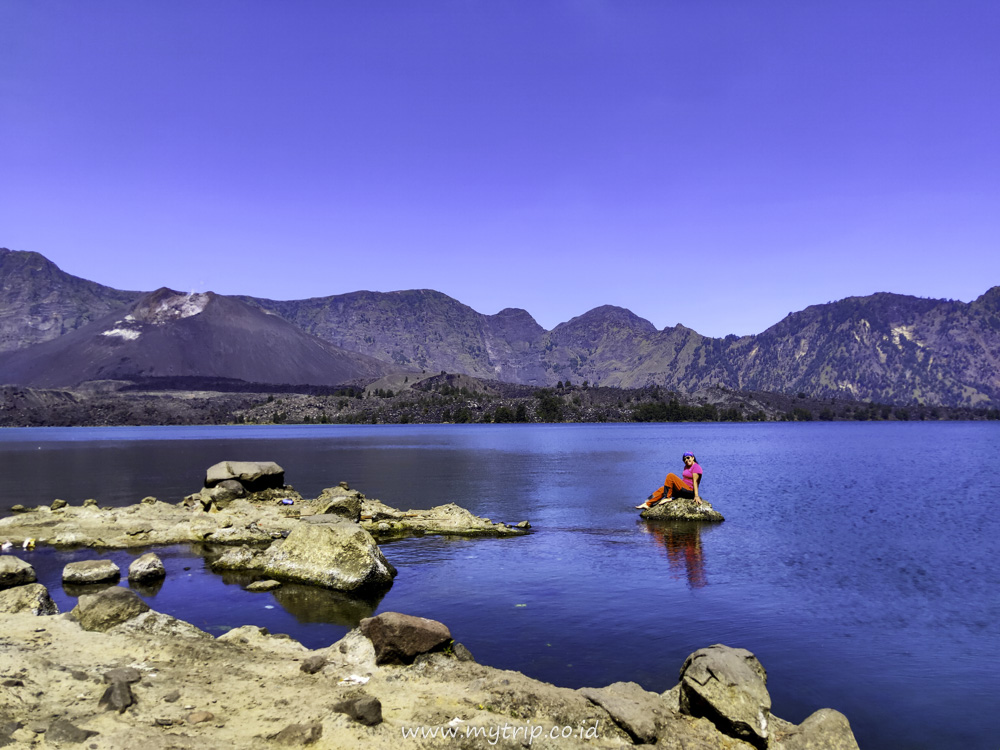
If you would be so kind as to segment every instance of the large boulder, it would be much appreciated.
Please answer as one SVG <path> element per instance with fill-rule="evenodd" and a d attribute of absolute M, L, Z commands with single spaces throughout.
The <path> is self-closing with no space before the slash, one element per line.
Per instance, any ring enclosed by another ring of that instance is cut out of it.
<path fill-rule="evenodd" d="M 123 587 L 111 587 L 94 594 L 80 596 L 76 606 L 69 614 L 86 630 L 104 632 L 151 609 L 136 593 Z"/>
<path fill-rule="evenodd" d="M 618 682 L 603 688 L 583 688 L 578 691 L 596 705 L 606 710 L 616 723 L 620 727 L 638 744 L 654 744 L 658 736 L 658 722 L 666 712 L 662 700 L 658 694 L 646 691 L 638 683 L 628 682 Z"/>
<path fill-rule="evenodd" d="M 130 564 L 128 572 L 128 580 L 135 582 L 144 582 L 161 579 L 166 576 L 166 572 L 165 567 L 161 559 L 154 553 L 150 552 L 143 555 L 136 559 Z"/>
<path fill-rule="evenodd" d="M 0 591 L 0 612 L 9 614 L 27 612 L 38 616 L 58 614 L 58 608 L 51 598 L 46 587 L 36 582 Z"/>
<path fill-rule="evenodd" d="M 224 482 L 235 480 L 248 492 L 257 492 L 268 489 L 281 489 L 284 485 L 284 469 L 274 462 L 224 461 L 211 466 L 206 472 L 205 487 L 212 488 Z"/>
<path fill-rule="evenodd" d="M 720 522 L 725 520 L 722 514 L 716 510 L 709 502 L 704 500 L 699 504 L 692 499 L 676 498 L 670 501 L 664 500 L 657 503 L 650 508 L 644 510 L 639 514 L 643 519 L 654 520 L 697 521 Z"/>
<path fill-rule="evenodd" d="M 37 578 L 33 566 L 14 556 L 5 555 L 0 557 L 0 590 L 24 585 L 35 582 Z"/>
<path fill-rule="evenodd" d="M 375 617 L 362 619 L 359 625 L 360 630 L 372 643 L 375 650 L 376 664 L 411 664 L 417 655 L 437 650 L 452 642 L 450 631 L 444 624 L 434 620 L 393 612 L 385 612 Z"/>
<path fill-rule="evenodd" d="M 774 737 L 768 747 L 772 750 L 860 750 L 850 727 L 848 719 L 838 711 L 831 709 L 820 709 L 808 717 L 799 725 Z"/>
<path fill-rule="evenodd" d="M 389 587 L 396 573 L 395 569 L 386 559 L 370 534 L 356 524 L 337 518 L 334 522 L 320 525 L 302 524 L 293 529 L 283 542 L 275 542 L 252 563 L 268 577 L 301 582 L 344 591 L 359 591 Z"/>
<path fill-rule="evenodd" d="M 88 560 L 69 563 L 64 567 L 62 575 L 62 582 L 72 584 L 87 584 L 118 580 L 121 574 L 118 566 L 112 560 Z"/>
<path fill-rule="evenodd" d="M 766 687 L 766 671 L 753 654 L 746 650 L 718 644 L 696 651 L 685 660 L 680 673 L 680 711 L 690 716 L 707 718 L 723 733 L 763 749 L 768 744 L 771 700 Z"/>

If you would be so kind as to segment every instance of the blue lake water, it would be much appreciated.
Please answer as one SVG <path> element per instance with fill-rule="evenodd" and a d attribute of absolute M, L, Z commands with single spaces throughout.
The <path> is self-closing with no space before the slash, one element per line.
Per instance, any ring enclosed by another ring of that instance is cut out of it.
<path fill-rule="evenodd" d="M 301 426 L 196 428 L 0 429 L 0 514 L 12 505 L 95 498 L 102 504 L 125 505 L 150 494 L 172 502 L 199 488 L 208 465 L 223 459 L 275 460 L 285 468 L 287 481 L 308 497 L 342 480 L 393 506 L 418 509 L 452 501 L 497 521 L 530 520 L 535 532 L 518 539 L 461 540 L 427 537 L 386 544 L 383 550 L 400 574 L 381 601 L 358 602 L 304 587 L 288 587 L 272 594 L 247 594 L 240 577 L 216 577 L 187 546 L 161 550 L 170 574 L 161 588 L 142 592 L 154 607 L 216 632 L 248 622 L 291 634 L 312 647 L 327 645 L 371 612 L 394 610 L 438 619 L 485 664 L 512 669 L 570 688 L 629 679 L 658 692 L 675 685 L 680 664 L 693 649 L 719 642 L 752 650 L 768 670 L 774 714 L 798 722 L 820 707 L 833 707 L 848 715 L 862 748 L 997 748 L 993 714 L 1000 698 L 1000 513 L 1000 426 L 995 423 L 930 423 Z M 682 451 L 693 449 L 706 472 L 702 492 L 728 519 L 717 526 L 652 524 L 639 520 L 633 507 L 679 466 Z M 26 555 L 63 610 L 73 607 L 73 594 L 58 583 L 63 563 L 97 554 L 40 550 Z M 135 554 L 108 553 L 125 568 Z"/>

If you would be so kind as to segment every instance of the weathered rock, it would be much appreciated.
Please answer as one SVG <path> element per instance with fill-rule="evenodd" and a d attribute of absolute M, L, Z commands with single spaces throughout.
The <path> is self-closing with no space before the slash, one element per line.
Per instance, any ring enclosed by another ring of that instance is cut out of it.
<path fill-rule="evenodd" d="M 648 509 L 644 510 L 640 513 L 640 517 L 651 520 L 674 520 L 720 522 L 725 520 L 722 514 L 715 510 L 711 504 L 703 498 L 703 503 L 697 504 L 693 499 L 677 498 L 670 501 L 663 500 Z"/>
<path fill-rule="evenodd" d="M 146 496 L 141 499 L 140 503 L 150 505 L 156 504 L 158 501 L 156 497 L 152 496 Z"/>
<path fill-rule="evenodd" d="M 135 683 L 141 681 L 141 673 L 133 667 L 119 667 L 104 672 L 103 677 L 104 682 L 108 683 L 123 682 L 129 684 Z"/>
<path fill-rule="evenodd" d="M 360 521 L 363 497 L 362 493 L 338 486 L 330 488 L 325 488 L 317 498 L 317 502 L 321 507 L 320 513 L 337 515 L 355 522 Z"/>
<path fill-rule="evenodd" d="M 327 663 L 326 657 L 320 654 L 316 654 L 304 659 L 300 667 L 300 670 L 308 674 L 314 674 L 322 669 Z"/>
<path fill-rule="evenodd" d="M 624 683 L 620 682 L 601 688 L 584 688 L 578 691 L 595 704 L 605 709 L 615 722 L 620 727 L 638 744 L 655 744 L 658 735 L 656 723 L 657 717 L 665 711 L 659 694 L 648 692 L 636 683 Z"/>
<path fill-rule="evenodd" d="M 130 590 L 122 587 L 111 587 L 94 594 L 80 596 L 76 606 L 69 614 L 79 622 L 82 629 L 94 631 L 106 631 L 150 610 L 149 606 Z"/>
<path fill-rule="evenodd" d="M 207 722 L 212 720 L 216 717 L 213 713 L 205 710 L 201 710 L 190 713 L 187 717 L 188 724 L 197 724 Z"/>
<path fill-rule="evenodd" d="M 469 511 L 453 503 L 434 507 L 426 510 L 415 510 L 403 511 L 386 505 L 377 500 L 365 498 L 362 503 L 362 525 L 377 535 L 381 539 L 404 537 L 416 533 L 442 534 L 468 536 L 515 536 L 530 533 L 530 523 L 523 526 L 511 526 L 504 523 L 494 523 L 487 518 L 476 516 Z"/>
<path fill-rule="evenodd" d="M 135 703 L 135 699 L 128 682 L 122 681 L 115 681 L 110 684 L 99 701 L 99 707 L 109 710 L 113 710 L 123 713 L 129 707 Z"/>
<path fill-rule="evenodd" d="M 161 559 L 156 554 L 151 552 L 143 555 L 133 561 L 129 566 L 128 577 L 128 581 L 142 582 L 161 579 L 166 576 L 166 572 L 165 567 Z"/>
<path fill-rule="evenodd" d="M 267 580 L 255 581 L 247 586 L 245 590 L 252 592 L 268 592 L 279 588 L 282 586 L 281 582 L 269 579 Z"/>
<path fill-rule="evenodd" d="M 94 736 L 99 734 L 98 732 L 81 728 L 64 719 L 56 719 L 49 726 L 45 734 L 46 744 L 51 743 L 81 743 Z"/>
<path fill-rule="evenodd" d="M 291 724 L 270 738 L 278 744 L 293 746 L 310 744 L 319 740 L 322 736 L 322 724 L 317 722 L 306 724 Z"/>
<path fill-rule="evenodd" d="M 68 504 L 65 500 L 59 499 L 54 499 L 50 506 L 51 510 L 58 510 L 66 507 Z"/>
<path fill-rule="evenodd" d="M 58 614 L 58 607 L 51 598 L 44 585 L 36 583 L 32 583 L 0 591 L 0 612 L 11 614 L 21 612 L 29 612 L 37 616 L 41 616 Z"/>
<path fill-rule="evenodd" d="M 686 659 L 680 673 L 680 711 L 687 715 L 707 718 L 723 733 L 764 749 L 768 743 L 771 700 L 766 687 L 766 671 L 753 654 L 746 650 L 717 644 L 697 651 Z"/>
<path fill-rule="evenodd" d="M 268 576 L 279 579 L 297 581 L 344 591 L 357 591 L 390 587 L 397 570 L 388 562 L 368 532 L 356 524 L 343 520 L 323 525 L 302 524 L 294 528 L 283 542 L 275 542 L 260 555 L 260 569 Z"/>
<path fill-rule="evenodd" d="M 107 632 L 113 635 L 123 634 L 164 637 L 178 639 L 212 639 L 211 635 L 190 623 L 150 609 L 126 620 L 110 628 Z"/>
<path fill-rule="evenodd" d="M 455 642 L 452 647 L 452 651 L 456 659 L 460 661 L 465 661 L 474 662 L 475 660 L 474 656 L 468 648 L 462 644 Z"/>
<path fill-rule="evenodd" d="M 775 735 L 769 745 L 770 750 L 859 750 L 848 720 L 844 715 L 834 709 L 820 709 L 808 717 L 799 725 L 786 732 Z"/>
<path fill-rule="evenodd" d="M 35 582 L 37 578 L 33 567 L 19 558 L 11 555 L 0 556 L 0 590 L 21 586 Z"/>
<path fill-rule="evenodd" d="M 263 559 L 262 552 L 244 545 L 227 551 L 211 562 L 211 567 L 214 571 L 237 570 L 253 571 L 262 569 Z"/>
<path fill-rule="evenodd" d="M 447 626 L 434 620 L 393 612 L 385 612 L 375 617 L 362 619 L 359 625 L 361 631 L 373 644 L 375 651 L 377 664 L 411 664 L 417 655 L 433 651 L 441 648 L 451 642 L 451 635 Z"/>
<path fill-rule="evenodd" d="M 381 702 L 376 698 L 360 690 L 349 692 L 343 699 L 331 706 L 333 711 L 346 714 L 356 721 L 369 726 L 374 726 L 381 723 L 383 719 Z"/>
<path fill-rule="evenodd" d="M 284 485 L 284 470 L 276 463 L 270 462 L 224 461 L 214 465 L 207 470 L 205 483 L 205 487 L 211 488 L 227 480 L 236 480 L 249 492 L 257 492 L 268 489 L 281 489 Z"/>
<path fill-rule="evenodd" d="M 62 575 L 62 582 L 72 584 L 84 584 L 118 580 L 120 576 L 120 569 L 112 560 L 88 560 L 69 563 L 64 567 Z"/>

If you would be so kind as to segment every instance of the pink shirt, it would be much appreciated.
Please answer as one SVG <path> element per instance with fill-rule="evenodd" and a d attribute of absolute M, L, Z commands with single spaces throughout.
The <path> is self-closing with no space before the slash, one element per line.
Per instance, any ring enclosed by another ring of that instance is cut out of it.
<path fill-rule="evenodd" d="M 703 470 L 698 463 L 694 462 L 690 467 L 686 467 L 682 473 L 683 480 L 684 484 L 688 486 L 689 489 L 694 489 L 693 478 L 693 474 L 696 473 L 703 476 Z"/>

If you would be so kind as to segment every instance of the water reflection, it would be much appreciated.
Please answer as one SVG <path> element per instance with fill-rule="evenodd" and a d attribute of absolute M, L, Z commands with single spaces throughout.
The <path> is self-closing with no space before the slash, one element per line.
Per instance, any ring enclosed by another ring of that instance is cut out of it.
<path fill-rule="evenodd" d="M 264 598 L 270 597 L 301 624 L 312 623 L 326 623 L 351 628 L 356 627 L 363 618 L 372 617 L 386 592 L 364 596 L 353 596 L 340 592 L 302 584 L 284 583 L 279 589 L 249 595 Z M 221 571 L 216 574 L 225 585 L 237 586 L 243 589 L 258 580 L 264 580 L 260 573 L 249 571 Z"/>
<path fill-rule="evenodd" d="M 665 551 L 671 573 L 676 577 L 684 576 L 690 588 L 701 588 L 707 585 L 707 581 L 701 536 L 705 523 L 696 521 L 645 521 L 640 523 L 640 528 L 650 535 Z M 710 531 L 714 526 L 707 525 L 706 531 Z"/>
<path fill-rule="evenodd" d="M 339 592 L 298 584 L 283 584 L 282 587 L 271 592 L 275 600 L 300 623 L 330 623 L 351 628 L 356 627 L 362 619 L 372 616 L 384 596 L 364 597 L 355 598 Z"/>
<path fill-rule="evenodd" d="M 92 595 L 110 587 L 114 587 L 119 585 L 119 579 L 99 582 L 89 583 L 78 583 L 62 582 L 62 591 L 69 597 L 76 598 L 86 595 Z"/>

